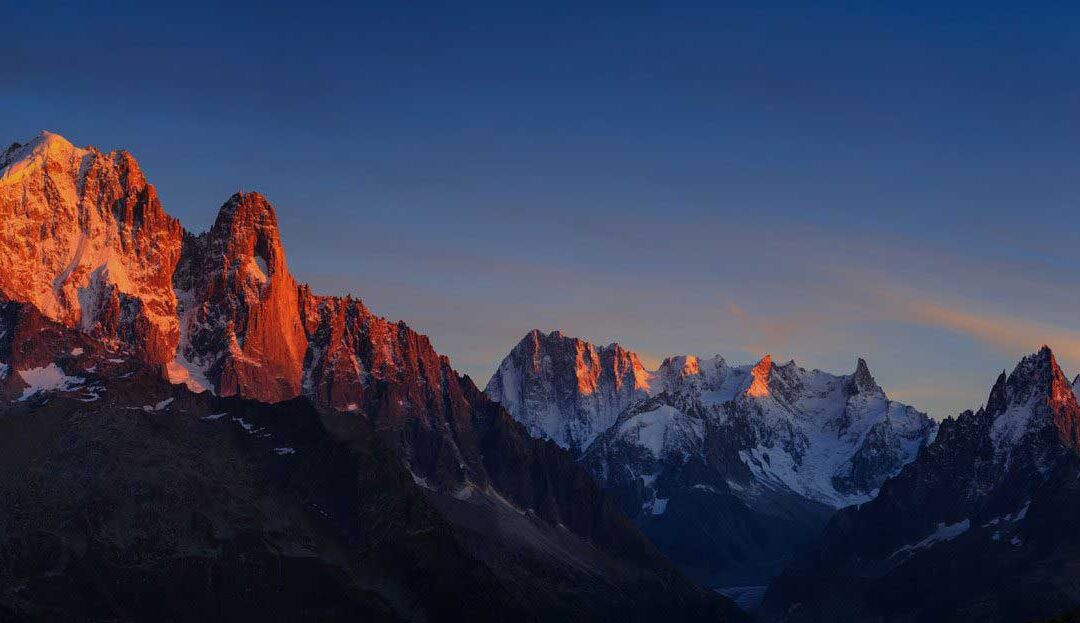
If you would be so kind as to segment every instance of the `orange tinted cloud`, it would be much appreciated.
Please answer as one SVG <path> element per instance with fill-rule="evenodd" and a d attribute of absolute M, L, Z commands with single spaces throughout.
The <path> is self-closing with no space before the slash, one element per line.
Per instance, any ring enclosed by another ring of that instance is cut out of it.
<path fill-rule="evenodd" d="M 889 296 L 901 319 L 966 335 L 986 345 L 1011 354 L 1024 354 L 1035 351 L 1044 343 L 1052 348 L 1059 359 L 1066 359 L 1072 362 L 1080 362 L 1080 331 L 1041 323 L 1000 314 L 977 313 L 943 305 L 927 299 Z"/>

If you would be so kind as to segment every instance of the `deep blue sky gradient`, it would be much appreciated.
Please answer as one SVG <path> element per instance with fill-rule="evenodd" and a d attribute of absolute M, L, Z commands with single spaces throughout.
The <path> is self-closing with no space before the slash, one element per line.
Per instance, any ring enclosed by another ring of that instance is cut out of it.
<path fill-rule="evenodd" d="M 483 385 L 500 358 L 529 328 L 559 329 L 603 342 L 617 340 L 654 360 L 673 352 L 721 353 L 736 362 L 752 362 L 766 350 L 809 366 L 847 372 L 863 354 L 886 391 L 940 416 L 982 403 L 996 372 L 1048 340 L 1070 373 L 1080 372 L 1077 198 L 1080 194 L 1080 8 L 1074 3 L 632 3 L 364 4 L 308 3 L 158 7 L 126 2 L 34 2 L 5 7 L 0 68 L 0 141 L 25 140 L 48 128 L 79 144 L 134 152 L 169 210 L 194 231 L 208 228 L 222 202 L 235 190 L 260 190 L 277 206 L 292 270 L 324 291 L 357 293 L 377 312 L 412 323 Z"/>

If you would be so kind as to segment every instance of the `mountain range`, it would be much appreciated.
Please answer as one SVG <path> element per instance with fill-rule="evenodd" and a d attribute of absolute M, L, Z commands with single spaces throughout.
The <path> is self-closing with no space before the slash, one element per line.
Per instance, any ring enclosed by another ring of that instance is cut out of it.
<path fill-rule="evenodd" d="M 240 192 L 225 200 L 208 232 L 191 233 L 167 213 L 131 153 L 78 147 L 47 132 L 0 152 L 0 621 L 242 620 L 507 621 L 748 621 L 793 622 L 1021 621 L 1066 616 L 1080 604 L 1080 403 L 1080 376 L 1071 384 L 1046 346 L 994 382 L 985 405 L 939 422 L 888 397 L 860 357 L 847 375 L 762 358 L 735 366 L 720 356 L 672 355 L 652 370 L 621 344 L 599 346 L 558 332 L 530 331 L 507 355 L 482 391 L 412 327 L 377 316 L 355 297 L 318 295 L 290 274 L 273 206 L 258 192 Z"/>
<path fill-rule="evenodd" d="M 659 553 L 566 451 L 532 437 L 408 326 L 375 316 L 357 298 L 318 296 L 290 275 L 272 206 L 258 193 L 238 193 L 226 201 L 209 231 L 194 235 L 165 213 L 155 190 L 128 152 L 78 148 L 57 134 L 45 133 L 26 144 L 14 144 L 0 156 L 0 444 L 0 618 L 113 620 L 294 619 L 457 620 L 736 620 L 742 617 L 729 601 L 690 582 Z"/>
<path fill-rule="evenodd" d="M 571 451 L 665 554 L 698 581 L 725 589 L 767 622 L 1034 621 L 1074 610 L 1080 601 L 1080 541 L 1073 526 L 1080 510 L 1080 375 L 1070 383 L 1047 346 L 1020 361 L 1011 373 L 1002 372 L 983 407 L 936 423 L 915 409 L 889 400 L 860 358 L 852 374 L 838 376 L 788 363 L 777 366 L 767 355 L 754 365 L 732 366 L 719 356 L 706 359 L 686 355 L 668 358 L 654 371 L 646 370 L 637 355 L 617 344 L 601 347 L 561 334 L 532 331 L 511 351 L 487 385 L 487 394 L 504 405 L 535 436 L 550 439 Z"/>

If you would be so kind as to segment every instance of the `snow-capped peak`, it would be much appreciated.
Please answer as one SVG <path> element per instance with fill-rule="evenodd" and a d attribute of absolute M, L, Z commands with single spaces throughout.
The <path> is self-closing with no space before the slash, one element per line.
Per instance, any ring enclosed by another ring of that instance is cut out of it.
<path fill-rule="evenodd" d="M 677 371 L 676 374 L 683 377 L 700 374 L 700 359 L 692 354 L 667 358 L 662 365 L 669 368 L 673 371 Z"/>
<path fill-rule="evenodd" d="M 503 361 L 485 390 L 490 397 L 500 402 L 523 422 L 534 436 L 550 438 L 564 447 L 579 451 L 583 450 L 602 432 L 612 425 L 621 411 L 650 394 L 652 375 L 645 369 L 637 355 L 616 343 L 601 347 L 556 331 L 546 333 L 534 329 L 526 335 Z"/>
<path fill-rule="evenodd" d="M 77 168 L 82 159 L 91 153 L 91 150 L 77 148 L 61 135 L 43 130 L 38 136 L 24 145 L 12 145 L 0 158 L 0 185 L 13 184 L 20 181 L 28 174 L 51 162 L 66 166 L 73 166 Z"/>

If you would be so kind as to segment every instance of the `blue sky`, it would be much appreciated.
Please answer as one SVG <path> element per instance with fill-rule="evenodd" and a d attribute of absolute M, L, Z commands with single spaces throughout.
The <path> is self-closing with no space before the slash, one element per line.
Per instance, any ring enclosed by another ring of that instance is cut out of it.
<path fill-rule="evenodd" d="M 0 141 L 25 140 L 48 128 L 79 144 L 134 152 L 171 213 L 195 231 L 208 227 L 221 203 L 235 190 L 260 190 L 277 206 L 292 272 L 325 292 L 358 294 L 378 313 L 410 322 L 483 386 L 503 354 L 530 328 L 559 329 L 603 343 L 617 340 L 653 361 L 671 353 L 723 354 L 733 362 L 751 362 L 764 353 L 833 371 L 850 371 L 861 354 L 888 392 L 939 417 L 982 404 L 996 373 L 1048 341 L 1069 374 L 1080 372 L 1077 197 L 1080 190 L 1080 9 L 1064 4 L 910 2 L 884 8 L 863 3 L 536 3 L 532 5 L 393 3 L 355 7 L 325 3 L 158 7 L 119 2 L 38 3 L 8 7 L 0 79 Z"/>

